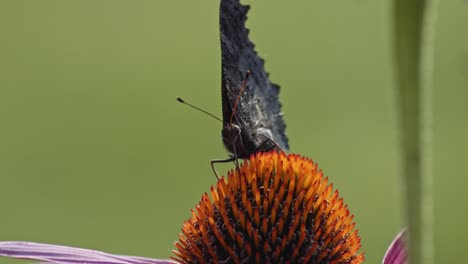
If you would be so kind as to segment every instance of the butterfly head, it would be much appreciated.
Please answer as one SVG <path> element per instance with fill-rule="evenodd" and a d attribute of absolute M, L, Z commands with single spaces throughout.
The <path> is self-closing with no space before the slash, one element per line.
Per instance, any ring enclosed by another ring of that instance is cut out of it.
<path fill-rule="evenodd" d="M 243 142 L 242 136 L 242 132 L 241 127 L 233 123 L 226 123 L 223 127 L 222 132 L 222 136 L 223 142 L 227 149 L 236 156 L 242 158 L 243 154 L 246 152 L 245 149 Z"/>

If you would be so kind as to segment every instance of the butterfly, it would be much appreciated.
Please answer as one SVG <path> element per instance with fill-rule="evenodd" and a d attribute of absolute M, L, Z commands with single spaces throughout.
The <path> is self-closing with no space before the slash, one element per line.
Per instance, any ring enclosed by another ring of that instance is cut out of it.
<path fill-rule="evenodd" d="M 222 137 L 225 147 L 231 154 L 230 158 L 221 160 L 211 160 L 212 169 L 216 173 L 213 164 L 220 162 L 237 162 L 237 158 L 244 159 L 257 152 L 266 151 L 275 149 L 283 151 L 289 150 L 288 139 L 285 133 L 285 124 L 279 100 L 279 86 L 270 81 L 264 67 L 264 60 L 257 55 L 253 44 L 248 38 L 249 31 L 245 26 L 249 6 L 242 5 L 238 0 L 221 0 L 220 9 L 220 29 L 222 60 L 222 102 L 223 120 Z"/>

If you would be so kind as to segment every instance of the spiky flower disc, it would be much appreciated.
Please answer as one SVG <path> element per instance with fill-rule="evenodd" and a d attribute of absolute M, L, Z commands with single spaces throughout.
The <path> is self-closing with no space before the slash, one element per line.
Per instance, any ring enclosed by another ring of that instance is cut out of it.
<path fill-rule="evenodd" d="M 361 263 L 364 259 L 363 253 L 357 253 L 361 246 L 360 239 L 352 221 L 353 217 L 349 212 L 343 200 L 317 167 L 311 160 L 297 155 L 287 155 L 274 151 L 266 153 L 257 153 L 241 164 L 240 168 L 229 172 L 227 178 L 221 178 L 218 182 L 216 188 L 211 187 L 211 199 L 206 192 L 197 206 L 192 212 L 192 217 L 184 223 L 179 241 L 175 243 L 174 259 L 181 263 L 322 263 Z"/>

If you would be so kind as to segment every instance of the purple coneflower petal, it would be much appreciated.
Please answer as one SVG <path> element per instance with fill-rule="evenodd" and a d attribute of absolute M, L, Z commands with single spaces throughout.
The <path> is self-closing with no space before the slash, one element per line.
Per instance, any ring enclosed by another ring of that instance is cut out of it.
<path fill-rule="evenodd" d="M 382 263 L 385 264 L 406 264 L 407 262 L 406 238 L 406 229 L 405 229 L 397 235 L 397 236 L 387 250 Z"/>
<path fill-rule="evenodd" d="M 93 250 L 70 247 L 66 246 L 26 242 L 7 241 L 5 242 L 0 242 L 0 256 L 22 259 L 29 259 L 61 264 L 144 264 L 176 264 L 173 261 L 153 259 L 141 257 L 117 255 L 111 254 Z"/>

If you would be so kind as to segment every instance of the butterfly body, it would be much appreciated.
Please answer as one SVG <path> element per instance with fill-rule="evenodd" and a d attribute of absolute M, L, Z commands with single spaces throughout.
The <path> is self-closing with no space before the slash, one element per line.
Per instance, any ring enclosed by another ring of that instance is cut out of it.
<path fill-rule="evenodd" d="M 249 7 L 240 4 L 239 0 L 222 0 L 220 8 L 220 21 L 222 64 L 222 89 L 223 123 L 222 136 L 225 147 L 232 153 L 235 158 L 247 158 L 253 153 L 275 149 L 288 150 L 289 146 L 285 131 L 286 126 L 283 120 L 279 98 L 279 86 L 270 82 L 264 67 L 264 61 L 257 54 L 254 49 L 254 45 L 248 38 L 249 31 L 245 26 L 246 15 Z M 245 73 L 249 73 L 248 78 Z"/>

